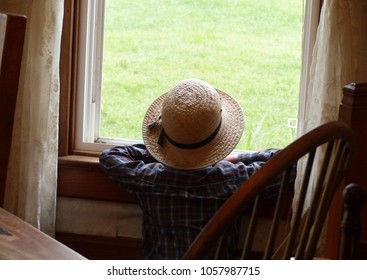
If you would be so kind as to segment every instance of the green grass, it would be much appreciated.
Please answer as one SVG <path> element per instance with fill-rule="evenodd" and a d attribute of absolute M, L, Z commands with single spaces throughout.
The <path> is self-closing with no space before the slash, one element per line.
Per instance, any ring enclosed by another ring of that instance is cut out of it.
<path fill-rule="evenodd" d="M 259 149 L 271 147 L 283 147 L 294 139 L 294 131 L 287 126 L 287 119 L 297 117 L 301 58 L 302 24 L 302 0 L 259 0 L 255 1 L 239 0 L 188 0 L 184 1 L 162 0 L 106 0 L 106 8 L 101 121 L 100 136 L 130 139 L 141 139 L 141 125 L 146 110 L 154 99 L 171 88 L 181 80 L 189 78 L 199 78 L 226 92 L 235 98 L 243 108 L 245 116 L 245 131 L 237 149 Z"/>

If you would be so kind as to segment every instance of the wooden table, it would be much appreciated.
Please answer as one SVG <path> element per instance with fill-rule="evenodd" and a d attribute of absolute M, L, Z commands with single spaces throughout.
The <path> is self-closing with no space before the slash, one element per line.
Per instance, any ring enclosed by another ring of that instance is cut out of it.
<path fill-rule="evenodd" d="M 63 260 L 68 259 L 81 260 L 85 258 L 71 249 L 25 222 L 19 218 L 0 208 L 0 259 L 11 260 L 24 260 L 28 259 L 35 260 Z"/>

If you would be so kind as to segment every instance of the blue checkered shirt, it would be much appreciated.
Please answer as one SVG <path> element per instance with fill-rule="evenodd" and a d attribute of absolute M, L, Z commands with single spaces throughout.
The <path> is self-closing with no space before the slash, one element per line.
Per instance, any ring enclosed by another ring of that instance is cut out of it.
<path fill-rule="evenodd" d="M 120 183 L 129 192 L 135 195 L 143 212 L 143 233 L 144 253 L 146 259 L 180 259 L 203 227 L 225 200 L 235 192 L 242 182 L 246 180 L 255 172 L 271 157 L 279 150 L 270 149 L 259 152 L 246 152 L 238 155 L 239 163 L 234 163 L 224 160 L 210 167 L 197 170 L 180 170 L 168 167 L 158 162 L 149 154 L 144 145 L 139 144 L 130 146 L 115 147 L 100 153 L 100 165 L 102 169 L 111 179 Z M 277 184 L 266 189 L 268 194 L 277 193 Z"/>

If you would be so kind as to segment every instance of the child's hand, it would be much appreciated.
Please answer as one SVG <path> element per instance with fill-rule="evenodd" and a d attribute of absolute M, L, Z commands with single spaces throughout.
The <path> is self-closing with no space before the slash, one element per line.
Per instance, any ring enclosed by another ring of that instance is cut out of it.
<path fill-rule="evenodd" d="M 228 155 L 225 159 L 226 160 L 233 163 L 237 163 L 238 161 L 238 155 L 236 154 L 232 154 Z"/>

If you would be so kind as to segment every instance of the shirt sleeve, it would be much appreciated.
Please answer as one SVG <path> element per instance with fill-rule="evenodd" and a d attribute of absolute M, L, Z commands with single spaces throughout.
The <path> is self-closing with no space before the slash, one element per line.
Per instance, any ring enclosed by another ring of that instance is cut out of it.
<path fill-rule="evenodd" d="M 278 149 L 267 149 L 262 151 L 256 152 L 250 152 L 242 153 L 238 155 L 238 160 L 243 163 L 247 166 L 247 170 L 250 174 L 250 175 L 254 173 L 264 165 L 270 158 L 274 156 L 282 150 Z M 281 177 L 278 177 L 275 181 L 266 186 L 263 193 L 265 199 L 274 197 L 278 193 L 281 182 Z M 289 181 L 292 185 L 296 177 L 297 171 L 297 162 L 292 166 Z"/>
<path fill-rule="evenodd" d="M 251 163 L 258 162 L 265 162 L 267 161 L 281 150 L 277 149 L 264 149 L 266 150 L 259 151 L 239 153 L 238 156 L 238 160 L 246 165 L 253 164 Z"/>
<path fill-rule="evenodd" d="M 143 144 L 135 144 L 137 145 L 125 146 L 118 146 L 104 151 L 100 154 L 99 159 L 100 166 L 103 172 L 107 174 L 111 179 L 120 183 L 124 183 L 125 187 L 129 188 L 132 183 L 133 186 L 136 182 L 136 173 L 138 169 L 144 168 L 148 165 L 152 168 L 159 168 L 163 165 L 156 161 L 149 153 Z"/>

